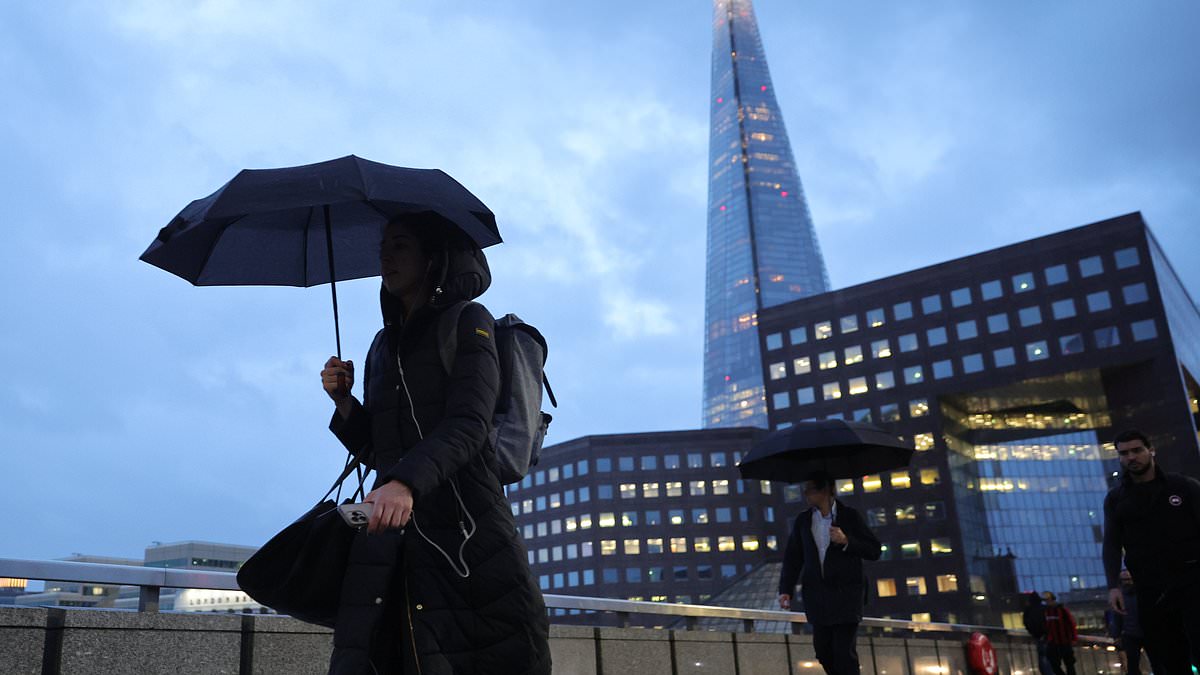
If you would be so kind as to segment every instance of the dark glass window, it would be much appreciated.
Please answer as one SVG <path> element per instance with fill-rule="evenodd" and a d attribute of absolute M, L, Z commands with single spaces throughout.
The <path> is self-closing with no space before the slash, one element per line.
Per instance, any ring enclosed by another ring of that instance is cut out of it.
<path fill-rule="evenodd" d="M 944 344 L 948 341 L 947 332 L 944 327 L 929 328 L 926 333 L 928 345 L 932 347 Z"/>
<path fill-rule="evenodd" d="M 569 479 L 574 477 L 574 465 L 571 463 L 566 463 L 562 468 L 562 474 L 564 479 Z"/>
<path fill-rule="evenodd" d="M 676 581 L 684 581 L 688 579 L 688 568 L 685 566 L 675 566 L 673 569 L 673 576 Z"/>
<path fill-rule="evenodd" d="M 948 360 L 933 362 L 932 367 L 933 374 L 935 379 L 944 379 L 953 376 L 954 373 L 952 361 Z"/>
<path fill-rule="evenodd" d="M 1145 283 L 1137 283 L 1130 285 L 1124 286 L 1122 290 L 1123 298 L 1126 305 L 1136 304 L 1148 301 L 1148 291 Z"/>
<path fill-rule="evenodd" d="M 1157 337 L 1157 331 L 1155 323 L 1153 319 L 1146 320 L 1135 322 L 1131 324 L 1131 330 L 1134 341 L 1141 341 L 1153 339 Z"/>
<path fill-rule="evenodd" d="M 1044 270 L 1045 281 L 1048 286 L 1064 283 L 1068 281 L 1068 273 L 1066 265 L 1060 264 L 1049 267 Z"/>
<path fill-rule="evenodd" d="M 867 510 L 867 519 L 869 527 L 882 527 L 887 525 L 887 508 L 873 508 Z"/>
<path fill-rule="evenodd" d="M 635 567 L 625 568 L 625 581 L 628 583 L 640 583 L 642 579 L 642 573 L 641 568 Z"/>
<path fill-rule="evenodd" d="M 1018 311 L 1019 320 L 1022 326 L 1026 327 L 1040 324 L 1042 321 L 1040 309 L 1038 306 L 1024 307 Z"/>
<path fill-rule="evenodd" d="M 595 460 L 596 468 L 597 472 L 611 472 L 612 468 L 612 463 L 610 458 L 599 458 Z"/>
<path fill-rule="evenodd" d="M 728 523 L 732 522 L 732 510 L 728 507 L 719 507 L 715 509 L 715 521 L 718 523 Z"/>
<path fill-rule="evenodd" d="M 797 405 L 804 405 L 812 403 L 815 401 L 815 393 L 813 387 L 804 387 L 796 390 Z"/>
<path fill-rule="evenodd" d="M 1060 354 L 1067 355 L 1080 353 L 1084 351 L 1083 335 L 1078 333 L 1059 337 Z"/>
<path fill-rule="evenodd" d="M 956 326 L 956 332 L 958 340 L 967 340 L 977 337 L 978 331 L 975 320 L 960 321 Z"/>
<path fill-rule="evenodd" d="M 872 412 L 870 408 L 866 408 L 853 411 L 852 416 L 853 421 L 867 423 L 871 423 L 872 419 Z"/>
<path fill-rule="evenodd" d="M 1087 295 L 1087 301 L 1089 312 L 1097 312 L 1107 310 L 1111 308 L 1111 299 L 1108 291 L 1101 291 Z"/>
<path fill-rule="evenodd" d="M 941 520 L 945 519 L 945 507 L 943 502 L 937 501 L 924 504 L 925 514 L 925 518 L 931 520 Z"/>
<path fill-rule="evenodd" d="M 979 372 L 984 369 L 984 364 L 982 354 L 975 353 L 963 356 L 962 361 L 963 373 L 968 374 Z"/>
<path fill-rule="evenodd" d="M 1003 293 L 1001 282 L 998 280 L 993 280 L 981 284 L 981 296 L 983 300 L 991 300 L 1001 297 Z"/>
<path fill-rule="evenodd" d="M 1120 338 L 1118 330 L 1116 326 L 1110 326 L 1094 330 L 1094 336 L 1097 348 L 1103 349 L 1120 345 Z"/>
<path fill-rule="evenodd" d="M 899 350 L 902 352 L 910 352 L 918 349 L 918 339 L 915 333 L 910 333 L 899 336 L 898 340 Z"/>
<path fill-rule="evenodd" d="M 1015 354 L 1013 348 L 1009 347 L 993 350 L 993 357 L 996 367 L 1007 367 L 1015 364 Z"/>
<path fill-rule="evenodd" d="M 951 292 L 951 303 L 953 307 L 960 307 L 968 305 L 972 303 L 972 297 L 971 290 L 968 286 L 963 288 L 956 289 Z"/>
<path fill-rule="evenodd" d="M 619 579 L 619 570 L 616 568 L 602 568 L 602 581 L 605 583 L 618 583 Z"/>
<path fill-rule="evenodd" d="M 635 464 L 633 457 L 620 457 L 618 460 L 618 464 L 619 470 L 624 471 L 630 471 L 634 470 Z"/>
<path fill-rule="evenodd" d="M 689 453 L 687 456 L 688 468 L 703 468 L 704 464 L 702 453 Z"/>
<path fill-rule="evenodd" d="M 579 460 L 577 463 L 577 472 L 579 476 L 588 475 L 589 471 L 589 466 L 587 460 Z"/>
<path fill-rule="evenodd" d="M 923 373 L 922 368 L 919 364 L 915 366 L 908 367 L 903 370 L 904 383 L 908 384 L 916 384 L 923 381 Z"/>
<path fill-rule="evenodd" d="M 840 333 L 845 334 L 855 332 L 859 329 L 857 314 L 840 317 L 839 323 Z"/>
<path fill-rule="evenodd" d="M 1137 247 L 1131 247 L 1119 250 L 1114 253 L 1114 258 L 1117 269 L 1123 269 L 1139 265 L 1139 257 Z"/>
<path fill-rule="evenodd" d="M 900 412 L 898 404 L 893 403 L 880 406 L 880 414 L 881 422 L 895 422 L 900 420 Z"/>
<path fill-rule="evenodd" d="M 613 499 L 613 486 L 609 484 L 603 484 L 598 486 L 597 487 L 597 493 L 598 499 Z"/>
<path fill-rule="evenodd" d="M 651 455 L 645 455 L 640 458 L 641 470 L 657 470 L 657 456 Z"/>
<path fill-rule="evenodd" d="M 1070 318 L 1076 316 L 1076 310 L 1074 302 L 1072 298 L 1067 298 L 1053 302 L 1051 308 L 1054 319 L 1058 320 Z"/>
<path fill-rule="evenodd" d="M 807 342 L 807 329 L 804 325 L 800 327 L 794 328 L 789 331 L 789 340 L 792 345 L 799 345 Z"/>
<path fill-rule="evenodd" d="M 912 318 L 913 314 L 911 302 L 906 301 L 904 302 L 898 303 L 893 306 L 893 314 L 896 321 Z"/>
<path fill-rule="evenodd" d="M 590 488 L 587 486 L 583 486 L 578 489 L 579 497 L 579 502 L 582 503 L 590 501 Z"/>
<path fill-rule="evenodd" d="M 1099 275 L 1103 273 L 1103 265 L 1100 256 L 1093 256 L 1079 260 L 1079 265 L 1080 275 L 1085 278 Z"/>
<path fill-rule="evenodd" d="M 999 314 L 990 315 L 987 319 L 989 333 L 994 334 L 1009 330 L 1009 323 L 1007 314 L 1003 313 Z"/>
<path fill-rule="evenodd" d="M 923 314 L 927 315 L 938 312 L 942 310 L 942 301 L 940 295 L 931 295 L 922 298 L 921 302 Z"/>
<path fill-rule="evenodd" d="M 664 468 L 669 469 L 676 469 L 680 468 L 680 457 L 676 454 L 669 454 L 664 456 Z"/>
<path fill-rule="evenodd" d="M 713 467 L 723 467 L 727 466 L 726 462 L 727 456 L 725 452 L 714 452 L 710 454 L 710 465 Z"/>
<path fill-rule="evenodd" d="M 783 344 L 782 333 L 771 333 L 766 336 L 766 346 L 767 350 L 774 350 L 782 348 Z"/>
<path fill-rule="evenodd" d="M 662 524 L 662 520 L 661 511 L 657 510 L 649 510 L 644 513 L 645 519 L 644 523 L 648 526 L 656 526 Z"/>

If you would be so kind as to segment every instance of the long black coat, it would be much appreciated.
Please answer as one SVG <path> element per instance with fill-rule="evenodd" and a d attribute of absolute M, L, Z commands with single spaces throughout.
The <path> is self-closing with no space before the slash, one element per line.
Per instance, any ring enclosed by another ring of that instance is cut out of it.
<path fill-rule="evenodd" d="M 344 422 L 336 412 L 330 427 L 344 445 L 377 473 L 375 487 L 396 479 L 409 486 L 414 495 L 414 520 L 404 530 L 372 535 L 360 531 L 352 550 L 335 631 L 330 675 L 357 675 L 378 672 L 411 672 L 414 651 L 423 675 L 549 674 L 548 620 L 543 599 L 531 573 L 487 445 L 489 426 L 500 383 L 492 316 L 478 303 L 465 307 L 460 318 L 453 373 L 446 374 L 438 350 L 438 316 L 452 302 L 477 297 L 491 281 L 482 252 L 452 253 L 444 293 L 436 306 L 426 305 L 405 321 L 390 295 L 381 292 L 386 327 L 376 337 L 365 364 L 364 399 Z M 469 576 L 464 579 L 430 541 L 437 544 L 459 568 L 460 546 Z M 473 519 L 476 530 L 463 547 Z M 461 493 L 462 507 L 455 496 L 452 481 Z"/>
<path fill-rule="evenodd" d="M 837 500 L 833 525 L 842 529 L 848 539 L 845 547 L 831 543 L 826 552 L 823 570 L 811 528 L 814 508 L 803 512 L 796 519 L 787 544 L 778 593 L 793 595 L 798 580 L 801 585 L 801 595 L 808 621 L 813 624 L 834 625 L 861 622 L 865 596 L 865 578 L 863 572 L 863 560 L 878 560 L 881 554 L 881 543 L 871 531 L 858 511 Z"/>

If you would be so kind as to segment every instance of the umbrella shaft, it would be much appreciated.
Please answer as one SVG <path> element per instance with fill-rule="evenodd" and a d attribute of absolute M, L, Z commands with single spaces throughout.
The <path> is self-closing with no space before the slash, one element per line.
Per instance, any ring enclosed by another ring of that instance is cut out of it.
<path fill-rule="evenodd" d="M 324 204 L 323 209 L 331 289 L 335 326 L 336 351 L 337 357 L 340 362 L 342 354 L 340 340 L 340 331 L 336 282 L 330 211 L 330 204 Z"/>

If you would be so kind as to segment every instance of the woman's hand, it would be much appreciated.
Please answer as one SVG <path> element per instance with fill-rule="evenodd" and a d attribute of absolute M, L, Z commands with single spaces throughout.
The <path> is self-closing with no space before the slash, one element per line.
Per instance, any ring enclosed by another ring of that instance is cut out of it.
<path fill-rule="evenodd" d="M 336 357 L 331 356 L 327 361 L 321 373 L 322 384 L 325 391 L 336 404 L 341 404 L 349 398 L 354 381 L 354 365 L 352 361 L 342 361 Z"/>
<path fill-rule="evenodd" d="M 364 498 L 364 502 L 369 502 L 374 505 L 368 527 L 368 533 L 378 533 L 386 529 L 406 526 L 413 513 L 413 497 L 410 488 L 403 483 L 393 480 L 372 491 Z"/>

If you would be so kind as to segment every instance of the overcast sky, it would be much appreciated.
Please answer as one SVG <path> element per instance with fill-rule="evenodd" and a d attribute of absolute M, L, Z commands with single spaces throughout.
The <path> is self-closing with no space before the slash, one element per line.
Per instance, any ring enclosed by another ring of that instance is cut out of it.
<path fill-rule="evenodd" d="M 160 228 L 191 199 L 207 195 L 244 167 L 288 166 L 352 154 L 399 165 L 443 168 L 494 209 L 506 242 L 488 251 L 495 279 L 483 300 L 497 314 L 513 311 L 544 330 L 550 341 L 549 372 L 561 403 L 548 441 L 561 442 L 584 434 L 692 428 L 699 426 L 711 12 L 708 2 L 611 0 L 605 2 L 420 0 L 337 2 L 49 2 L 0 3 L 0 347 L 7 363 L 0 387 L 0 453 L 5 469 L 0 498 L 0 557 L 55 558 L 75 552 L 138 557 L 149 542 L 197 539 L 257 545 L 318 499 L 345 456 L 325 428 L 331 408 L 316 375 L 334 345 L 328 289 L 199 288 L 136 260 Z M 1193 2 L 810 2 L 758 0 L 757 12 L 775 85 L 832 280 L 841 287 L 1133 211 L 1142 210 L 1195 296 L 1200 298 L 1200 40 L 1200 4 Z M 339 285 L 345 355 L 359 361 L 379 323 L 376 280 Z"/>

